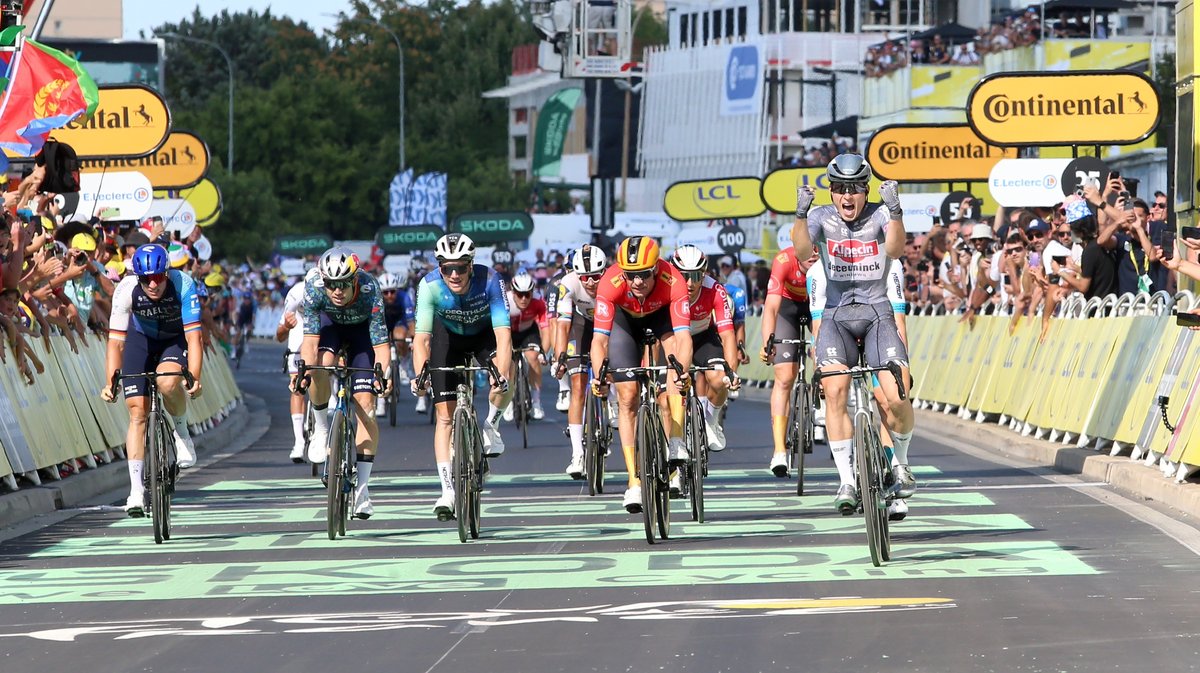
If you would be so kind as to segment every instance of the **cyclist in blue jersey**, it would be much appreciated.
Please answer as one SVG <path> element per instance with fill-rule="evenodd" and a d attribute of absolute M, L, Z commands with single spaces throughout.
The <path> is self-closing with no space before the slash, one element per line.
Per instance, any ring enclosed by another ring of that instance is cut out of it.
<path fill-rule="evenodd" d="M 391 339 L 394 343 L 397 357 L 402 359 L 407 357 L 409 348 L 406 340 L 412 332 L 415 320 L 415 305 L 407 291 L 402 286 L 401 276 L 389 273 L 385 273 L 378 277 L 378 283 L 384 304 L 385 324 Z M 386 401 L 384 397 L 377 399 L 376 417 L 386 416 Z M 393 382 L 393 385 L 398 385 L 402 382 Z"/>
<path fill-rule="evenodd" d="M 512 363 L 512 338 L 506 293 L 497 273 L 485 266 L 474 263 L 475 245 L 465 234 L 451 233 L 440 238 L 434 247 L 439 268 L 426 275 L 418 286 L 416 323 L 413 350 L 414 371 L 421 372 L 427 364 L 431 367 L 450 367 L 468 364 L 472 356 L 482 364 L 491 359 L 499 372 L 508 372 Z M 435 431 L 435 456 L 442 492 L 434 507 L 434 513 L 441 522 L 453 518 L 454 489 L 451 474 L 450 438 L 452 417 L 456 406 L 456 390 L 461 377 L 445 372 L 432 372 L 431 377 L 432 394 L 437 416 Z M 485 456 L 500 456 L 505 448 L 497 426 L 512 396 L 502 379 L 493 380 L 487 416 L 480 421 Z M 414 394 L 423 394 L 415 378 L 411 385 Z"/>
<path fill-rule="evenodd" d="M 384 318 L 383 300 L 374 278 L 359 268 L 357 257 L 341 248 L 332 248 L 323 254 L 316 267 L 305 277 L 305 288 L 301 308 L 304 336 L 301 346 L 301 360 L 327 367 L 335 364 L 338 353 L 344 350 L 347 366 L 368 369 L 379 363 L 385 373 L 390 371 L 390 346 Z M 378 428 L 374 415 L 376 401 L 373 373 L 353 372 L 351 378 L 351 388 L 358 425 L 356 439 L 357 476 L 354 497 L 353 517 L 367 520 L 374 512 L 368 489 L 368 481 L 372 470 L 378 443 Z M 312 371 L 309 395 L 314 411 L 314 428 L 307 452 L 311 463 L 322 463 L 326 460 L 328 431 L 329 372 Z M 391 382 L 385 379 L 385 388 L 390 389 Z"/>
<path fill-rule="evenodd" d="M 749 359 L 744 347 L 745 341 L 745 324 L 747 305 L 747 298 L 745 290 L 736 284 L 727 283 L 723 284 L 731 302 L 735 336 L 735 340 L 738 346 L 739 357 L 741 364 L 749 364 Z M 731 391 L 732 395 L 737 391 Z"/>
<path fill-rule="evenodd" d="M 180 377 L 164 377 L 157 382 L 163 403 L 174 422 L 177 463 L 180 468 L 192 467 L 197 459 L 186 421 L 186 394 L 194 398 L 200 394 L 203 352 L 199 302 L 191 276 L 169 268 L 166 250 L 155 243 L 138 247 L 131 260 L 132 275 L 127 276 L 117 285 L 113 297 L 102 399 L 112 403 L 113 397 L 108 383 L 117 369 L 127 373 L 190 371 L 195 381 L 187 388 Z M 130 488 L 125 510 L 132 517 L 143 517 L 145 507 L 143 477 L 145 448 L 144 441 L 149 403 L 146 378 L 124 380 L 123 391 L 129 414 L 126 443 Z"/>

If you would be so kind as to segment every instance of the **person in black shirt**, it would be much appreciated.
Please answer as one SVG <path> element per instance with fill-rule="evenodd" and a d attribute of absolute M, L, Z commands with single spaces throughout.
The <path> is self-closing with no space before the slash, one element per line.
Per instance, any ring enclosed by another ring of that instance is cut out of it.
<path fill-rule="evenodd" d="M 1082 293 L 1089 299 L 1117 293 L 1117 277 L 1118 261 L 1116 255 L 1116 239 L 1112 237 L 1107 246 L 1096 241 L 1098 233 L 1096 217 L 1085 200 L 1073 200 L 1066 204 L 1066 219 L 1074 236 L 1082 242 L 1083 250 L 1079 266 L 1070 258 L 1066 267 L 1052 260 L 1052 268 L 1069 288 Z M 1094 188 L 1092 193 L 1099 194 Z"/>

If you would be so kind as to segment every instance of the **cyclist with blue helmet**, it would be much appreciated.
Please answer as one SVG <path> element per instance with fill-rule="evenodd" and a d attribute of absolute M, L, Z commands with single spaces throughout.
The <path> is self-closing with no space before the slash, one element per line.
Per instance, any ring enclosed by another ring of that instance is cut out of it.
<path fill-rule="evenodd" d="M 200 305 L 191 276 L 169 267 L 167 251 L 157 243 L 138 247 L 131 259 L 132 274 L 121 280 L 114 291 L 109 329 L 105 381 L 101 395 L 106 402 L 114 401 L 107 383 L 118 368 L 125 372 L 179 372 L 186 367 L 195 381 L 189 388 L 180 377 L 165 377 L 157 381 L 164 405 L 174 422 L 177 463 L 180 468 L 192 467 L 196 459 L 193 443 L 186 424 L 186 396 L 199 396 L 203 354 Z M 142 474 L 144 467 L 144 441 L 149 403 L 146 378 L 125 380 L 123 391 L 129 413 L 126 446 L 131 489 L 125 511 L 132 517 L 143 517 L 145 506 Z"/>

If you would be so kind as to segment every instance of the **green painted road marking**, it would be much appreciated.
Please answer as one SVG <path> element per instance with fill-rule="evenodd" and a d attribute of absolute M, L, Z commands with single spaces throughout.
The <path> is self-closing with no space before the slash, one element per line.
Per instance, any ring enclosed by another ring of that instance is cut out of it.
<path fill-rule="evenodd" d="M 455 529 L 442 527 L 352 531 L 345 539 L 330 541 L 324 532 L 240 532 L 225 534 L 188 535 L 179 531 L 169 544 L 154 544 L 148 535 L 130 533 L 126 536 L 98 536 L 68 539 L 34 553 L 30 557 L 47 557 L 216 552 L 252 552 L 291 549 L 393 548 L 398 545 L 407 547 L 459 545 Z M 702 524 L 676 522 L 672 527 L 673 538 L 791 537 L 836 534 L 863 534 L 863 523 L 860 516 L 773 522 L 714 521 Z M 484 527 L 482 541 L 493 544 L 557 542 L 593 542 L 641 540 L 645 537 L 642 523 L 632 519 L 627 523 L 577 523 L 560 525 Z M 988 514 L 984 515 L 955 515 L 914 517 L 892 530 L 894 534 L 984 532 L 1031 530 L 1031 526 L 1014 514 Z"/>
<path fill-rule="evenodd" d="M 181 526 L 270 524 L 324 522 L 325 507 L 290 507 L 276 508 L 233 508 L 207 507 L 172 511 L 172 523 Z M 574 516 L 627 516 L 618 497 L 592 498 L 576 501 L 502 502 L 489 504 L 485 492 L 482 516 L 486 530 L 492 517 L 551 517 L 560 518 Z M 827 495 L 802 497 L 786 496 L 775 498 L 752 497 L 706 500 L 706 513 L 716 518 L 725 513 L 747 513 L 758 515 L 765 513 L 831 511 Z M 989 506 L 995 504 L 984 495 L 973 492 L 921 493 L 917 502 L 921 508 Z M 394 506 L 375 500 L 375 516 L 392 518 L 431 519 L 432 504 Z M 147 527 L 146 521 L 126 518 L 113 522 L 109 528 Z M 675 516 L 683 517 L 686 503 L 677 500 L 674 510 Z"/>
<path fill-rule="evenodd" d="M 604 587 L 677 586 L 715 584 L 794 583 L 846 580 L 1001 577 L 1098 574 L 1095 570 L 1051 541 L 1007 541 L 986 543 L 893 545 L 891 563 L 879 568 L 871 567 L 864 545 L 793 547 L 773 549 L 723 550 L 688 549 L 607 553 L 567 553 L 477 557 L 424 558 L 400 557 L 375 560 L 302 561 L 145 566 L 111 565 L 103 567 L 32 570 L 0 570 L 0 604 L 20 605 L 69 602 L 273 597 L 331 595 L 339 596 L 534 589 L 592 589 Z"/>

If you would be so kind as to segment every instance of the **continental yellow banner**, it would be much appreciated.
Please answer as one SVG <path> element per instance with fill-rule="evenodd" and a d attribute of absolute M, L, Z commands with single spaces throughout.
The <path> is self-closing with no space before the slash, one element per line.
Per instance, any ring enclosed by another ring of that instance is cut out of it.
<path fill-rule="evenodd" d="M 732 177 L 713 180 L 679 182 L 671 185 L 664 196 L 664 209 L 668 216 L 678 221 L 691 221 L 727 218 L 752 217 L 762 214 L 765 210 L 760 191 L 761 180 L 753 177 Z M 794 191 L 792 197 L 794 203 L 795 198 Z"/>
<path fill-rule="evenodd" d="M 911 107 L 916 108 L 928 107 L 941 108 L 963 108 L 972 88 L 983 74 L 982 67 L 974 66 L 916 65 L 911 67 Z"/>
<path fill-rule="evenodd" d="M 996 145 L 1021 146 L 1088 144 L 1133 144 L 1148 138 L 1157 127 L 1160 115 L 1159 102 L 1153 83 L 1143 74 L 1132 72 L 1092 72 L 1002 73 L 987 77 L 974 88 L 968 101 L 968 122 L 980 137 Z"/>
<path fill-rule="evenodd" d="M 1122 42 L 1118 40 L 1101 40 L 1074 39 L 1070 40 L 1049 40 L 1043 43 L 1046 71 L 1083 71 L 1148 70 L 1151 51 L 1151 42 Z M 1177 31 L 1183 28 L 1177 25 Z"/>
<path fill-rule="evenodd" d="M 781 169 L 770 172 L 762 182 L 762 201 L 768 209 L 776 213 L 794 213 L 796 209 L 796 187 L 810 185 L 815 191 L 814 205 L 828 205 L 832 203 L 825 167 L 817 168 L 803 168 Z M 875 194 L 881 181 L 873 176 L 870 182 L 869 194 Z"/>
<path fill-rule="evenodd" d="M 210 162 L 210 155 L 206 143 L 193 133 L 186 131 L 172 131 L 161 148 L 146 156 L 134 158 L 108 159 L 94 159 L 82 161 L 82 171 L 86 173 L 97 173 L 116 170 L 136 170 L 147 176 L 154 188 L 159 190 L 182 189 L 194 186 L 206 175 Z"/>
<path fill-rule="evenodd" d="M 894 125 L 881 127 L 871 138 L 867 147 L 866 156 L 875 174 L 881 178 L 905 182 L 987 181 L 992 169 L 999 160 L 1005 158 L 1017 158 L 1017 148 L 1001 148 L 983 141 L 967 124 L 932 124 L 928 125 Z"/>
<path fill-rule="evenodd" d="M 157 199 L 181 198 L 192 206 L 196 215 L 196 223 L 203 227 L 213 224 L 219 216 L 222 206 L 222 196 L 218 186 L 210 178 L 204 178 L 193 187 L 177 190 L 156 190 L 153 196 Z"/>
<path fill-rule="evenodd" d="M 139 157 L 154 153 L 164 144 L 170 132 L 172 121 L 168 106 L 159 93 L 146 86 L 130 84 L 117 86 L 99 86 L 99 104 L 91 117 L 78 119 L 53 133 L 54 139 L 71 144 L 80 159 Z"/>

